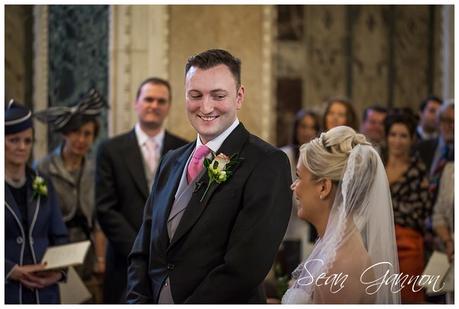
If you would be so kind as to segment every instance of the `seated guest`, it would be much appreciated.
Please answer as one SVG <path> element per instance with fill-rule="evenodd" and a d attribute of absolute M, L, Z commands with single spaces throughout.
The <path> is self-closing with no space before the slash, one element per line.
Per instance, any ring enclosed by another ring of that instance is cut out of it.
<path fill-rule="evenodd" d="M 443 170 L 438 191 L 438 197 L 434 206 L 432 220 L 433 228 L 440 241 L 441 250 L 447 254 L 450 263 L 454 262 L 454 205 L 454 162 L 447 162 Z M 454 291 L 446 293 L 446 303 L 450 304 L 454 304 Z"/>
<path fill-rule="evenodd" d="M 447 254 L 450 261 L 452 261 L 454 252 L 454 242 L 453 238 L 454 230 L 454 162 L 448 162 L 445 166 L 441 177 L 438 197 L 433 209 L 433 225 L 435 232 L 440 239 L 443 245 L 445 253 Z"/>
<path fill-rule="evenodd" d="M 352 105 L 351 101 L 345 98 L 334 97 L 326 101 L 327 105 L 323 117 L 323 124 L 322 126 L 324 131 L 327 131 L 333 127 L 345 125 L 350 127 L 357 131 L 358 127 L 358 122 L 356 113 Z"/>
<path fill-rule="evenodd" d="M 373 105 L 366 108 L 363 113 L 362 122 L 360 128 L 360 132 L 366 136 L 369 141 L 381 156 L 385 142 L 384 121 L 387 115 L 387 109 L 379 105 Z"/>
<path fill-rule="evenodd" d="M 454 161 L 454 101 L 451 100 L 442 105 L 438 111 L 437 116 L 437 122 L 439 129 L 439 136 L 437 139 L 424 141 L 416 145 L 416 149 L 423 160 L 429 172 L 430 189 L 434 202 L 436 199 L 438 186 L 444 165 L 449 161 Z"/>
<path fill-rule="evenodd" d="M 33 129 L 31 116 L 31 111 L 11 99 L 5 112 L 5 235 L 5 304 L 27 304 L 60 303 L 59 291 L 57 283 L 65 277 L 65 273 L 58 271 L 44 271 L 45 265 L 40 263 L 48 246 L 60 245 L 67 242 L 67 232 L 57 201 L 53 186 L 27 165 L 32 150 L 33 140 Z"/>
<path fill-rule="evenodd" d="M 105 106 L 105 102 L 96 90 L 92 89 L 80 101 L 71 107 L 61 106 L 52 107 L 46 110 L 36 113 L 36 117 L 50 126 L 53 131 L 62 134 L 63 142 L 51 153 L 37 163 L 37 169 L 53 182 L 65 223 L 68 229 L 70 242 L 75 242 L 87 240 L 91 240 L 93 245 L 86 257 L 84 264 L 75 268 L 78 273 L 94 296 L 102 293 L 101 283 L 94 285 L 98 281 L 93 273 L 102 275 L 105 270 L 105 238 L 102 231 L 94 218 L 95 210 L 95 198 L 94 194 L 95 182 L 95 172 L 94 163 L 88 155 L 92 145 L 98 135 L 99 127 L 98 116 Z"/>
<path fill-rule="evenodd" d="M 415 135 L 415 120 L 411 114 L 394 112 L 386 117 L 385 124 L 387 151 L 385 166 L 390 186 L 394 211 L 396 237 L 400 269 L 400 272 L 412 276 L 421 275 L 424 268 L 424 221 L 431 213 L 431 196 L 428 189 L 427 171 L 422 161 L 416 153 L 412 154 L 411 148 Z M 401 290 L 401 303 L 422 303 L 424 299 L 424 291 L 414 292 L 411 284 Z"/>
<path fill-rule="evenodd" d="M 419 121 L 418 125 L 416 129 L 416 136 L 418 141 L 433 139 L 438 138 L 437 123 L 437 113 L 442 103 L 441 99 L 435 96 L 430 96 L 425 99 L 421 101 L 419 108 Z"/>

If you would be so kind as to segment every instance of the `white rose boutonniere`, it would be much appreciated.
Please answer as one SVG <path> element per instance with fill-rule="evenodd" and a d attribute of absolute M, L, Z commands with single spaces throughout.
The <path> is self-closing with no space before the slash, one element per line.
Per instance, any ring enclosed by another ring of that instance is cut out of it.
<path fill-rule="evenodd" d="M 211 159 L 206 158 L 203 163 L 207 171 L 209 179 L 209 182 L 205 191 L 200 201 L 203 201 L 211 185 L 215 183 L 219 184 L 227 181 L 231 177 L 232 173 L 231 168 L 236 164 L 240 162 L 240 159 L 238 158 L 238 154 L 234 154 L 230 157 L 222 153 L 221 153 L 216 156 L 213 154 Z"/>
<path fill-rule="evenodd" d="M 42 177 L 38 176 L 36 176 L 33 181 L 32 184 L 33 194 L 33 198 L 44 197 L 46 197 L 48 193 L 48 191 L 47 186 L 45 181 Z"/>

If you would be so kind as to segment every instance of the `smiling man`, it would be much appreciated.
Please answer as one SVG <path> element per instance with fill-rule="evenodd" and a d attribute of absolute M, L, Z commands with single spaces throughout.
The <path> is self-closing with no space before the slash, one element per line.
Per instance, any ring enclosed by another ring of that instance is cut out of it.
<path fill-rule="evenodd" d="M 96 168 L 96 202 L 97 218 L 108 240 L 106 259 L 106 268 L 104 286 L 104 303 L 125 303 L 127 275 L 127 258 L 142 222 L 143 209 L 161 156 L 170 150 L 185 145 L 185 141 L 173 135 L 163 128 L 163 123 L 169 112 L 171 104 L 171 92 L 169 82 L 160 78 L 152 77 L 142 82 L 138 89 L 136 98 L 133 104 L 138 120 L 133 130 L 110 139 L 99 146 Z"/>
<path fill-rule="evenodd" d="M 128 303 L 265 303 L 266 299 L 261 285 L 271 266 L 287 226 L 291 210 L 291 195 L 289 188 L 291 181 L 290 168 L 286 155 L 281 151 L 249 133 L 238 119 L 237 112 L 243 106 L 245 94 L 240 75 L 241 61 L 224 50 L 209 50 L 189 58 L 185 68 L 185 92 L 186 110 L 190 123 L 197 132 L 196 140 L 166 155 L 160 163 L 146 207 L 142 226 L 129 257 L 128 284 Z M 216 154 L 216 160 L 210 163 Z"/>

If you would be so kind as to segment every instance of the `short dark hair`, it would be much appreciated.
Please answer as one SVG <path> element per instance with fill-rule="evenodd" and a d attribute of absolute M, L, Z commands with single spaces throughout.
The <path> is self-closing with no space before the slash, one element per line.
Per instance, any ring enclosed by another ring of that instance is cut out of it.
<path fill-rule="evenodd" d="M 170 83 L 166 80 L 158 77 L 152 77 L 145 79 L 140 85 L 137 90 L 136 99 L 137 101 L 139 97 L 141 92 L 142 87 L 147 84 L 163 85 L 164 86 L 168 89 L 169 97 L 169 102 L 173 101 L 172 100 L 172 95 Z"/>
<path fill-rule="evenodd" d="M 227 51 L 220 49 L 210 49 L 189 58 L 186 64 L 185 69 L 185 76 L 191 67 L 196 67 L 205 70 L 212 68 L 218 65 L 222 64 L 226 65 L 231 72 L 236 82 L 237 89 L 241 84 L 241 60 L 235 57 Z"/>
<path fill-rule="evenodd" d="M 354 130 L 358 130 L 358 124 L 357 115 L 355 111 L 351 101 L 347 98 L 343 97 L 332 97 L 328 99 L 327 99 L 325 103 L 327 104 L 323 117 L 322 121 L 323 123 L 323 130 L 326 131 L 329 129 L 326 126 L 326 118 L 329 111 L 332 105 L 336 102 L 340 103 L 345 106 L 346 110 L 346 125 L 354 129 Z"/>
<path fill-rule="evenodd" d="M 369 111 L 374 111 L 379 113 L 383 113 L 387 114 L 387 109 L 381 105 L 379 104 L 375 104 L 370 106 L 369 106 L 364 109 L 362 116 L 362 122 L 364 122 L 367 120 Z"/>
<path fill-rule="evenodd" d="M 419 111 L 422 112 L 424 111 L 427 106 L 427 105 L 429 101 L 433 101 L 437 102 L 441 105 L 443 101 L 442 99 L 436 96 L 432 95 L 430 96 L 429 96 L 423 100 L 421 102 L 419 106 Z"/>
<path fill-rule="evenodd" d="M 77 131 L 84 125 L 91 122 L 94 124 L 94 140 L 97 138 L 100 130 L 100 124 L 97 118 L 98 117 L 86 115 L 79 115 L 74 117 L 69 121 L 67 125 L 62 128 L 59 132 L 64 135 Z"/>
<path fill-rule="evenodd" d="M 410 134 L 411 138 L 415 137 L 417 121 L 414 113 L 411 108 L 396 108 L 391 110 L 385 119 L 384 123 L 386 135 L 386 139 L 388 136 L 388 134 L 391 128 L 394 124 L 402 124 L 406 126 Z"/>

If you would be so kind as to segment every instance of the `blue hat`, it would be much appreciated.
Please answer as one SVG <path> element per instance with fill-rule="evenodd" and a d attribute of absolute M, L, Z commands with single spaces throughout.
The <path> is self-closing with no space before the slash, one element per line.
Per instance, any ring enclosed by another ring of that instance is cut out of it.
<path fill-rule="evenodd" d="M 5 115 L 5 135 L 17 133 L 33 127 L 32 119 L 32 115 L 31 110 L 19 103 L 12 98 L 6 106 Z"/>

